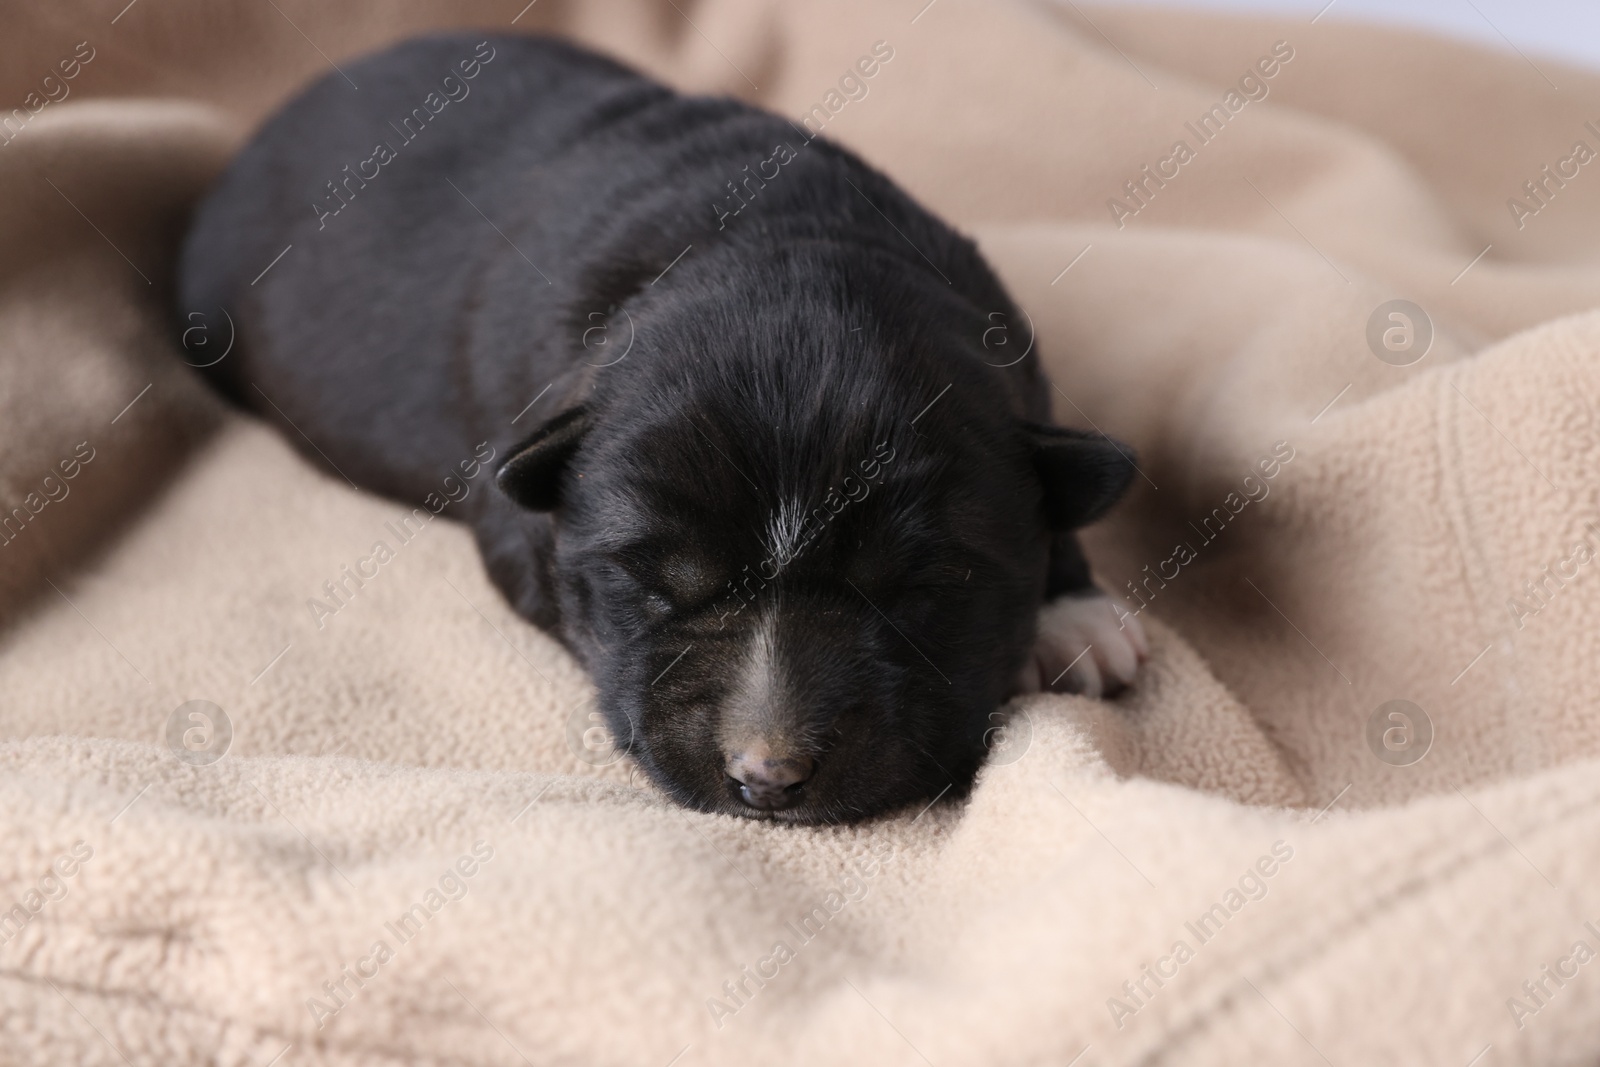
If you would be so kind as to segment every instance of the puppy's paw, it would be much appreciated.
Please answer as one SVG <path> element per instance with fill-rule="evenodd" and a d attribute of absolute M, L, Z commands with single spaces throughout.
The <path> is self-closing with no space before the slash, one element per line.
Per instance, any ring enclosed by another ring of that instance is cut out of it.
<path fill-rule="evenodd" d="M 1083 596 L 1062 596 L 1041 608 L 1035 645 L 1017 680 L 1020 693 L 1029 693 L 1043 690 L 1078 693 L 1094 698 L 1115 693 L 1133 682 L 1139 665 L 1148 655 L 1148 643 L 1138 618 L 1121 602 L 1099 592 Z"/>

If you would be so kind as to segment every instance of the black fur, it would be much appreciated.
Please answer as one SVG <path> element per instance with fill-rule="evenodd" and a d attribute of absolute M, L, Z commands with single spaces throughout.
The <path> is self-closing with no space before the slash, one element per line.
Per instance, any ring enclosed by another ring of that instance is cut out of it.
<path fill-rule="evenodd" d="M 262 127 L 200 209 L 183 253 L 179 317 L 237 326 L 237 348 L 204 373 L 362 487 L 419 503 L 485 440 L 502 461 L 497 486 L 462 501 L 491 577 L 519 613 L 558 637 L 591 672 L 611 727 L 656 782 L 693 808 L 812 821 L 850 820 L 971 786 L 993 720 L 1029 648 L 1043 596 L 1088 590 L 1089 574 L 1070 529 L 1096 518 L 1128 485 L 1132 460 L 1106 438 L 1048 428 L 1047 387 L 1034 354 L 1005 367 L 982 343 L 995 321 L 1023 322 L 974 247 L 849 153 L 770 114 L 730 100 L 680 96 L 616 64 L 554 40 L 451 35 L 413 41 L 357 63 L 314 84 Z M 744 805 L 726 771 L 730 730 L 766 730 L 816 763 L 792 807 L 765 813 Z M 774 515 L 800 531 L 784 550 L 773 544 Z"/>

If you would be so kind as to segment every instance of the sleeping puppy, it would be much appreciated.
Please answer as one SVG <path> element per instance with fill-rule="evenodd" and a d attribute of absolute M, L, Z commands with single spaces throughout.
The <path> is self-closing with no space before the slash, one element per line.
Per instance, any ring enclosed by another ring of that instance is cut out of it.
<path fill-rule="evenodd" d="M 1072 530 L 1100 517 L 1126 488 L 1134 468 L 1129 450 L 1101 436 L 1049 426 L 1048 388 L 1035 355 L 1001 360 L 983 342 L 996 321 L 1023 321 L 976 249 L 854 156 L 780 118 L 731 100 L 681 96 L 612 62 L 551 39 L 438 35 L 400 45 L 319 81 L 264 124 L 199 210 L 182 255 L 179 316 L 188 338 L 196 322 L 231 323 L 238 344 L 204 373 L 362 488 L 420 503 L 460 461 L 495 450 L 497 491 L 469 495 L 455 514 L 471 523 L 490 577 L 520 614 L 559 639 L 593 676 L 610 729 L 658 785 L 692 808 L 809 823 L 847 821 L 971 788 L 1000 704 L 1019 691 L 1056 687 L 1098 695 L 1130 682 L 1146 649 L 1137 621 L 1096 590 Z"/>

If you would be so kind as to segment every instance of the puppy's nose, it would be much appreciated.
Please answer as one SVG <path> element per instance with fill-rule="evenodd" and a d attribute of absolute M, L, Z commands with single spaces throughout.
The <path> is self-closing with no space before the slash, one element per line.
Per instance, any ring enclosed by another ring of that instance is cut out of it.
<path fill-rule="evenodd" d="M 803 784 L 813 776 L 816 761 L 804 756 L 775 759 L 765 748 L 755 747 L 730 758 L 725 766 L 742 802 L 752 807 L 765 810 L 780 810 L 788 808 L 799 802 Z"/>

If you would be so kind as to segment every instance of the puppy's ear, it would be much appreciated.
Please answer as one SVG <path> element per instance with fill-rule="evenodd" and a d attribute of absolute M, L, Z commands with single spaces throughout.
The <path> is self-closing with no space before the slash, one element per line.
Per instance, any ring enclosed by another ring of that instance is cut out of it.
<path fill-rule="evenodd" d="M 1087 525 L 1102 516 L 1126 490 L 1135 472 L 1134 454 L 1129 447 L 1102 435 L 1025 422 L 1023 428 L 1033 448 L 1033 464 L 1043 484 L 1043 505 L 1047 521 L 1054 530 L 1067 530 Z"/>
<path fill-rule="evenodd" d="M 509 458 L 500 466 L 495 476 L 496 485 L 515 503 L 530 510 L 549 511 L 557 507 L 561 476 L 589 428 L 590 420 L 586 407 L 578 405 L 552 418 L 513 451 Z"/>

